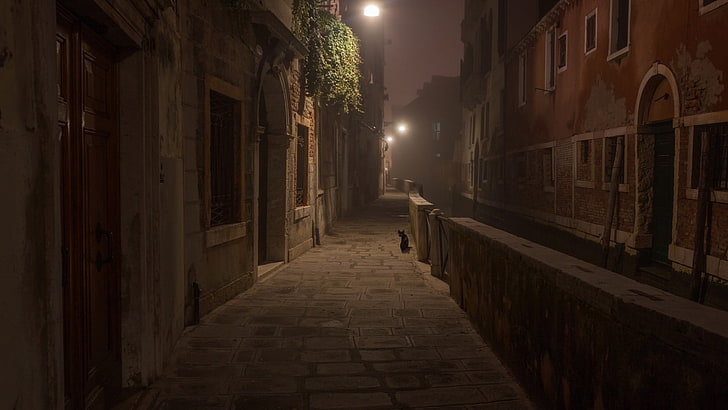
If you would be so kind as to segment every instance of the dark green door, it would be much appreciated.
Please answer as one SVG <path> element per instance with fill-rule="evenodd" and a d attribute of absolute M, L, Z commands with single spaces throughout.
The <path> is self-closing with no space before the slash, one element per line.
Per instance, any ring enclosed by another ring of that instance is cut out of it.
<path fill-rule="evenodd" d="M 659 262 L 668 262 L 668 248 L 672 240 L 673 197 L 674 183 L 674 130 L 655 134 L 655 151 L 653 193 L 653 216 L 651 228 L 653 235 L 652 259 Z"/>

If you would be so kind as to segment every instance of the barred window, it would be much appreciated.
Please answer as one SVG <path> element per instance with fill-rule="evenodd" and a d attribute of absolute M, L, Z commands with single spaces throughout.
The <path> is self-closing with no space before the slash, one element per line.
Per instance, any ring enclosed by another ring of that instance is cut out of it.
<path fill-rule="evenodd" d="M 217 226 L 240 221 L 240 202 L 241 194 L 240 165 L 240 106 L 239 102 L 215 91 L 210 91 L 210 133 L 209 148 L 210 160 L 209 164 L 210 182 L 210 226 Z"/>
<path fill-rule="evenodd" d="M 611 183 L 612 170 L 616 157 L 617 137 L 609 137 L 604 139 L 604 160 L 603 164 L 604 170 L 603 174 L 604 176 L 604 183 Z M 626 140 L 623 136 L 622 153 L 622 165 L 619 170 L 618 181 L 619 184 L 623 184 L 625 179 L 624 174 L 626 159 L 625 154 Z"/>
<path fill-rule="evenodd" d="M 546 187 L 552 187 L 555 185 L 554 172 L 553 148 L 547 148 L 542 150 L 542 157 L 543 185 Z"/>
<path fill-rule="evenodd" d="M 297 157 L 296 190 L 296 206 L 298 207 L 308 205 L 308 161 L 309 139 L 309 128 L 299 124 L 297 128 L 298 133 L 297 140 Z"/>
<path fill-rule="evenodd" d="M 579 181 L 592 181 L 592 140 L 582 140 L 577 142 L 577 146 L 578 148 L 576 153 L 577 157 L 576 166 L 576 179 Z"/>
<path fill-rule="evenodd" d="M 708 143 L 708 178 L 707 187 L 716 190 L 728 190 L 728 123 L 721 123 L 696 127 L 693 138 L 693 154 L 691 178 L 691 184 L 692 188 L 697 188 L 699 184 L 700 172 L 700 157 L 702 145 L 702 136 L 707 133 Z"/>

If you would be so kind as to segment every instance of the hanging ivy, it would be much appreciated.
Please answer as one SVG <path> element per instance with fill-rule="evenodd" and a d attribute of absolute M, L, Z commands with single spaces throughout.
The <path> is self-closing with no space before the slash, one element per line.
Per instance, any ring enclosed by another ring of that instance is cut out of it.
<path fill-rule="evenodd" d="M 360 66 L 359 41 L 350 28 L 325 9 L 317 6 L 318 0 L 295 0 L 293 12 L 295 33 L 301 38 L 308 50 L 303 63 L 303 72 L 306 90 L 308 95 L 322 98 L 330 103 L 336 103 L 341 104 L 345 112 L 360 110 L 361 99 L 360 82 Z"/>

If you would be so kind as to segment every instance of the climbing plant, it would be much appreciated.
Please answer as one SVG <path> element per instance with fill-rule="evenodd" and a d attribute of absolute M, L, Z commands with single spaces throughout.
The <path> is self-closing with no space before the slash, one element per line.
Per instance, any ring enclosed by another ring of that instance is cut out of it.
<path fill-rule="evenodd" d="M 301 38 L 308 51 L 303 63 L 303 75 L 307 94 L 324 99 L 328 102 L 341 104 L 345 112 L 360 110 L 361 99 L 360 82 L 360 70 L 361 58 L 359 52 L 359 40 L 348 26 L 340 21 L 323 7 L 319 7 L 320 0 L 295 0 L 293 12 L 295 33 Z"/>

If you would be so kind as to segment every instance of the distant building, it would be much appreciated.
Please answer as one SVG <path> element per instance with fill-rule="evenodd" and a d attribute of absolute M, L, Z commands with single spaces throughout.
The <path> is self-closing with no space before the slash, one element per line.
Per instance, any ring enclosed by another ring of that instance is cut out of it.
<path fill-rule="evenodd" d="M 462 135 L 456 144 L 455 153 L 459 177 L 454 194 L 454 214 L 472 214 L 475 204 L 482 204 L 493 199 L 497 192 L 503 190 L 504 178 L 502 161 L 504 145 L 505 126 L 504 122 L 505 66 L 507 52 L 531 27 L 538 18 L 539 9 L 544 7 L 544 1 L 536 2 L 529 0 L 470 0 L 465 2 L 465 10 L 461 36 L 464 47 L 464 54 L 460 69 L 461 73 Z"/>
<path fill-rule="evenodd" d="M 413 180 L 423 185 L 425 198 L 442 208 L 450 210 L 452 200 L 451 187 L 456 182 L 453 158 L 454 145 L 460 135 L 459 77 L 433 76 L 430 82 L 424 84 L 418 92 L 416 98 L 404 107 L 394 109 L 393 116 L 395 124 L 406 124 L 408 130 L 400 134 L 395 134 L 394 140 L 390 145 L 392 156 L 391 173 L 393 177 Z"/>
<path fill-rule="evenodd" d="M 728 50 L 722 45 L 728 13 L 727 0 L 583 0 L 573 1 L 561 0 L 539 10 L 539 18 L 524 35 L 509 44 L 499 63 L 505 71 L 505 82 L 475 86 L 488 91 L 502 89 L 503 133 L 499 148 L 473 152 L 473 161 L 462 163 L 481 168 L 482 189 L 477 189 L 477 217 L 513 228 L 540 226 L 543 231 L 559 232 L 588 248 L 599 243 L 607 222 L 610 183 L 616 158 L 623 158 L 615 173 L 617 192 L 609 236 L 611 245 L 625 249 L 625 270 L 652 263 L 663 264 L 681 272 L 692 269 L 697 234 L 704 232 L 705 271 L 728 280 L 728 230 L 721 228 L 728 215 L 728 94 L 724 78 L 728 65 Z M 706 174 L 706 213 L 697 213 L 701 170 Z M 470 7 L 495 6 L 495 1 L 468 2 Z M 708 155 L 702 168 L 699 154 L 705 146 Z M 465 18 L 463 37 L 467 42 L 469 24 Z M 464 98 L 466 117 L 469 101 Z M 685 275 L 672 278 L 684 282 Z M 461 178 L 467 188 L 469 178 Z M 508 21 L 515 17 L 509 11 Z"/>
<path fill-rule="evenodd" d="M 344 194 L 351 208 L 360 206 L 377 198 L 384 192 L 384 105 L 385 97 L 384 74 L 384 30 L 382 16 L 365 16 L 362 11 L 369 2 L 364 0 L 340 0 L 342 20 L 349 25 L 360 40 L 360 50 L 362 61 L 361 70 L 362 113 L 353 112 L 347 116 L 344 132 L 347 146 L 348 178 L 350 185 Z"/>

